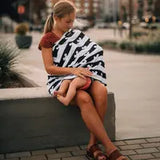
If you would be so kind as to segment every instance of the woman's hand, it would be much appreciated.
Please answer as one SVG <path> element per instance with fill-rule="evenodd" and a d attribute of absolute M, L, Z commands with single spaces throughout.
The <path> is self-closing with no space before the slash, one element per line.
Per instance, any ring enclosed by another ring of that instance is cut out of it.
<path fill-rule="evenodd" d="M 85 79 L 86 79 L 86 76 L 91 77 L 92 76 L 92 72 L 88 70 L 90 69 L 86 68 L 78 67 L 80 68 L 72 68 L 72 72 L 71 70 L 72 74 L 73 74 Z"/>

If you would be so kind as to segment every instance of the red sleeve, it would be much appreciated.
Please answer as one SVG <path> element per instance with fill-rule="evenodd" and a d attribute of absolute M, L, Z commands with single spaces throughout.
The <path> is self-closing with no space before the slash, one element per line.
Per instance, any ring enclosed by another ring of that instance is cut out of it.
<path fill-rule="evenodd" d="M 47 33 L 41 38 L 38 48 L 41 50 L 42 47 L 47 48 L 52 48 L 55 42 L 59 40 L 59 36 L 58 38 L 53 32 L 49 32 Z"/>

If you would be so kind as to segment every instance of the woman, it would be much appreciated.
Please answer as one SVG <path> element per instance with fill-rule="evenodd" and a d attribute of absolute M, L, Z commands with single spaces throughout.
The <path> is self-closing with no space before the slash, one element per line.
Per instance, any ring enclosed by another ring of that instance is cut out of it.
<path fill-rule="evenodd" d="M 70 104 L 76 104 L 80 109 L 82 118 L 87 127 L 90 132 L 90 138 L 89 143 L 87 147 L 87 158 L 93 158 L 97 160 L 104 160 L 108 159 L 113 160 L 121 160 L 126 158 L 120 154 L 120 153 L 114 145 L 109 138 L 103 125 L 105 114 L 107 107 L 107 89 L 103 80 L 96 79 L 93 75 L 93 71 L 85 67 L 73 67 L 74 65 L 70 67 L 64 67 L 63 65 L 66 59 L 62 58 L 59 58 L 61 53 L 56 50 L 60 50 L 59 45 L 61 43 L 68 46 L 72 44 L 65 44 L 62 40 L 66 40 L 70 35 L 68 34 L 72 34 L 70 30 L 73 26 L 74 21 L 76 16 L 76 10 L 73 4 L 69 1 L 61 0 L 54 5 L 53 10 L 55 12 L 50 15 L 46 22 L 44 30 L 44 35 L 41 40 L 39 46 L 39 50 L 41 48 L 44 65 L 46 70 L 49 75 L 48 83 L 49 93 L 52 94 L 59 88 L 62 82 L 65 78 L 62 81 L 61 77 L 68 77 L 68 79 L 72 79 L 75 77 L 80 77 L 85 79 L 85 77 L 93 77 L 91 86 L 86 90 L 77 90 L 75 97 L 72 100 Z M 97 140 L 101 141 L 105 148 L 106 155 L 101 151 L 97 144 Z M 59 78 L 59 81 L 53 78 L 52 80 L 53 76 Z M 62 47 L 61 50 L 66 51 Z M 103 69 L 103 65 L 99 67 Z M 61 62 L 62 60 L 64 60 L 62 65 Z M 72 45 L 74 46 L 78 41 Z M 94 43 L 94 47 L 96 48 L 96 45 Z M 76 31 L 75 34 L 80 31 Z M 52 83 L 54 80 L 54 84 Z M 90 43 L 90 41 L 87 42 Z"/>

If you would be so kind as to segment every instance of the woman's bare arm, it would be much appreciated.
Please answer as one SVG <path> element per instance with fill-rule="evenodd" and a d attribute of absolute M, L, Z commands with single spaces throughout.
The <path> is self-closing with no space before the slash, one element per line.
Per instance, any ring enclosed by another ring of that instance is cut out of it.
<path fill-rule="evenodd" d="M 53 61 L 52 52 L 52 48 L 42 48 L 42 55 L 44 66 L 46 70 L 47 73 L 50 74 L 57 75 L 61 75 L 72 74 L 71 68 L 62 67 L 58 67 L 54 65 Z"/>

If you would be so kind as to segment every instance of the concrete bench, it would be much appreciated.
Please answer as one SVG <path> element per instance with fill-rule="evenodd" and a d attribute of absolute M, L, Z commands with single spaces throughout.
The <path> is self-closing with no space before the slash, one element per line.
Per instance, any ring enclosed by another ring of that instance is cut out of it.
<path fill-rule="evenodd" d="M 66 107 L 56 100 L 49 96 L 44 97 L 27 98 L 7 99 L 0 99 L 0 153 L 5 153 L 14 152 L 43 149 L 51 148 L 56 147 L 61 147 L 77 145 L 87 144 L 89 139 L 89 133 L 86 127 L 81 118 L 79 108 L 77 107 Z M 111 140 L 114 141 L 115 139 L 115 102 L 113 93 L 108 93 L 108 110 L 105 119 L 105 127 Z"/>

